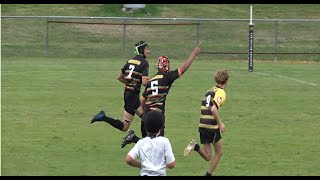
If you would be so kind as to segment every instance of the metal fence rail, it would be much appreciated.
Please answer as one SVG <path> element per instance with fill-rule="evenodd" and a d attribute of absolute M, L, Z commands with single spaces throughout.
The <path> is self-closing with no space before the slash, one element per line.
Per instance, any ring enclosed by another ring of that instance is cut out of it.
<path fill-rule="evenodd" d="M 72 16 L 1 16 L 2 22 L 2 56 L 23 55 L 38 55 L 57 56 L 61 55 L 72 56 L 106 56 L 110 55 L 115 56 L 127 56 L 132 53 L 132 46 L 134 42 L 143 39 L 147 40 L 151 45 L 157 49 L 157 54 L 167 54 L 171 56 L 177 56 L 186 55 L 194 45 L 200 41 L 205 42 L 206 46 L 202 53 L 210 55 L 231 55 L 235 58 L 241 58 L 241 54 L 248 54 L 248 31 L 247 26 L 249 19 L 172 18 L 142 18 L 120 17 L 94 17 Z M 255 47 L 254 54 L 261 55 L 273 55 L 272 59 L 277 60 L 279 55 L 303 55 L 310 59 L 320 60 L 320 19 L 253 19 L 255 26 Z M 301 43 L 305 43 L 306 48 L 302 51 L 299 47 Z M 17 31 L 16 36 L 13 38 L 11 31 Z M 176 47 L 172 53 L 171 45 Z M 37 29 L 32 29 L 32 26 L 41 27 Z M 67 34 L 67 38 L 60 38 Z M 28 50 L 28 46 L 33 47 Z M 88 42 L 87 46 L 84 42 Z M 271 57 L 264 57 L 267 59 Z"/>

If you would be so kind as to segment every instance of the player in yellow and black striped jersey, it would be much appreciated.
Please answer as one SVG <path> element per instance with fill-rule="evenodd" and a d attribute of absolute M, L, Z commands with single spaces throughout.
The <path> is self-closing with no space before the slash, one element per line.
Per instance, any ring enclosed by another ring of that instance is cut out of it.
<path fill-rule="evenodd" d="M 173 83 L 176 80 L 184 74 L 190 66 L 196 57 L 200 52 L 199 43 L 195 48 L 188 58 L 184 62 L 180 67 L 172 71 L 170 69 L 170 59 L 166 56 L 160 56 L 157 61 L 157 65 L 158 71 L 148 82 L 142 96 L 141 101 L 141 105 L 144 110 L 144 114 L 149 111 L 157 111 L 162 112 L 164 117 L 165 111 L 166 98 Z M 123 138 L 121 145 L 122 148 L 127 144 L 133 143 L 137 143 L 140 138 L 137 137 L 131 129 L 127 135 L 127 136 Z M 146 137 L 147 133 L 142 120 L 141 122 L 141 129 L 142 137 Z M 164 136 L 164 131 L 165 125 L 160 132 L 160 136 Z"/>
<path fill-rule="evenodd" d="M 222 150 L 223 152 L 222 143 L 222 139 L 221 135 L 225 130 L 225 126 L 220 117 L 218 111 L 226 99 L 226 94 L 225 89 L 227 85 L 229 77 L 227 70 L 218 70 L 215 75 L 216 86 L 209 89 L 205 94 L 201 102 L 200 118 L 199 127 L 198 127 L 200 135 L 200 143 L 203 144 L 203 149 L 192 139 L 186 148 L 185 147 L 184 154 L 185 157 L 189 155 L 192 150 L 197 151 L 200 156 L 207 161 L 209 161 L 212 159 L 211 163 L 206 175 L 211 176 L 214 172 L 222 156 Z M 214 157 L 212 158 L 211 144 L 213 144 L 215 151 Z"/>
<path fill-rule="evenodd" d="M 225 100 L 226 98 L 226 94 L 223 88 L 218 85 L 217 86 L 210 88 L 206 93 L 201 103 L 201 115 L 199 125 L 199 131 L 203 130 L 210 129 L 214 130 L 215 132 L 219 132 L 219 128 L 218 123 L 213 114 L 215 114 L 211 111 L 213 106 L 218 110 Z"/>
<path fill-rule="evenodd" d="M 149 69 L 149 62 L 145 59 L 149 56 L 150 52 L 149 47 L 145 41 L 140 41 L 135 44 L 135 50 L 136 56 L 131 59 L 129 59 L 121 69 L 117 79 L 125 85 L 124 94 L 124 120 L 122 121 L 118 120 L 118 119 L 106 116 L 105 112 L 101 111 L 96 115 L 92 118 L 91 123 L 99 121 L 103 121 L 108 123 L 114 127 L 122 131 L 127 131 L 136 113 L 141 117 L 144 110 L 140 106 L 140 101 L 139 97 L 140 93 L 140 89 L 142 84 L 146 85 L 146 84 L 149 79 L 148 75 Z"/>

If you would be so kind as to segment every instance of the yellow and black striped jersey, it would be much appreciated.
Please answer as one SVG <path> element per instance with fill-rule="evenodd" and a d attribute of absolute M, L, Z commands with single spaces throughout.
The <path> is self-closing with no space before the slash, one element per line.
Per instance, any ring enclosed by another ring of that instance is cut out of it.
<path fill-rule="evenodd" d="M 140 90 L 142 82 L 142 76 L 148 76 L 149 68 L 149 64 L 147 60 L 141 55 L 136 55 L 136 56 L 126 62 L 126 63 L 121 70 L 125 77 L 126 77 L 133 80 L 127 82 L 126 85 L 125 89 L 136 91 L 140 92 Z"/>
<path fill-rule="evenodd" d="M 208 90 L 205 95 L 201 102 L 201 114 L 199 126 L 201 128 L 218 129 L 218 125 L 216 120 L 215 120 L 211 110 L 213 106 L 216 106 L 218 110 L 219 109 L 226 99 L 226 94 L 224 89 L 218 86 L 214 87 L 213 87 Z"/>
<path fill-rule="evenodd" d="M 146 100 L 145 103 L 145 109 L 154 110 L 156 110 L 165 113 L 165 107 L 166 97 L 168 94 L 172 84 L 175 80 L 179 78 L 178 68 L 177 70 L 166 72 L 164 72 L 160 71 L 149 80 L 143 94 Z"/>

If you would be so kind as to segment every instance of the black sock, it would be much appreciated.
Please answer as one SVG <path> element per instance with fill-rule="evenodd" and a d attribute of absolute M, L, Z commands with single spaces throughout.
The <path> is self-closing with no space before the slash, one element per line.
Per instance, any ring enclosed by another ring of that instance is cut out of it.
<path fill-rule="evenodd" d="M 206 173 L 205 177 L 206 176 L 211 176 L 213 175 L 207 172 Z"/>
<path fill-rule="evenodd" d="M 195 151 L 197 151 L 201 148 L 200 147 L 197 143 L 194 148 Z"/>
<path fill-rule="evenodd" d="M 114 118 L 106 117 L 106 122 L 108 123 L 115 128 L 116 128 L 122 131 L 122 130 L 124 126 L 123 122 L 119 120 Z"/>
<path fill-rule="evenodd" d="M 141 139 L 135 135 L 132 137 L 132 141 L 135 143 L 136 143 Z"/>

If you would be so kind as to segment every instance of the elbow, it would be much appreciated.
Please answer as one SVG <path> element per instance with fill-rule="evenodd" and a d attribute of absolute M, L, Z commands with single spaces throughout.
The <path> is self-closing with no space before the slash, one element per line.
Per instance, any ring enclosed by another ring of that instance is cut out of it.
<path fill-rule="evenodd" d="M 167 164 L 167 166 L 169 169 L 173 169 L 175 167 L 176 163 L 175 160 L 174 162 Z"/>
<path fill-rule="evenodd" d="M 134 159 L 132 157 L 128 155 L 125 160 L 128 165 L 132 166 L 134 161 Z"/>
<path fill-rule="evenodd" d="M 122 75 L 120 72 L 117 78 L 118 81 L 122 81 L 122 79 L 124 79 L 123 73 Z"/>
<path fill-rule="evenodd" d="M 143 82 L 142 84 L 146 87 L 147 86 L 147 82 Z"/>
<path fill-rule="evenodd" d="M 123 75 L 121 71 L 118 75 L 117 80 L 121 82 L 122 82 L 122 81 L 124 78 L 124 73 Z"/>
<path fill-rule="evenodd" d="M 143 76 L 142 79 L 142 84 L 145 86 L 147 86 L 147 84 L 150 78 L 147 76 Z"/>
<path fill-rule="evenodd" d="M 146 88 L 148 80 L 143 79 L 142 82 L 142 83 Z"/>

